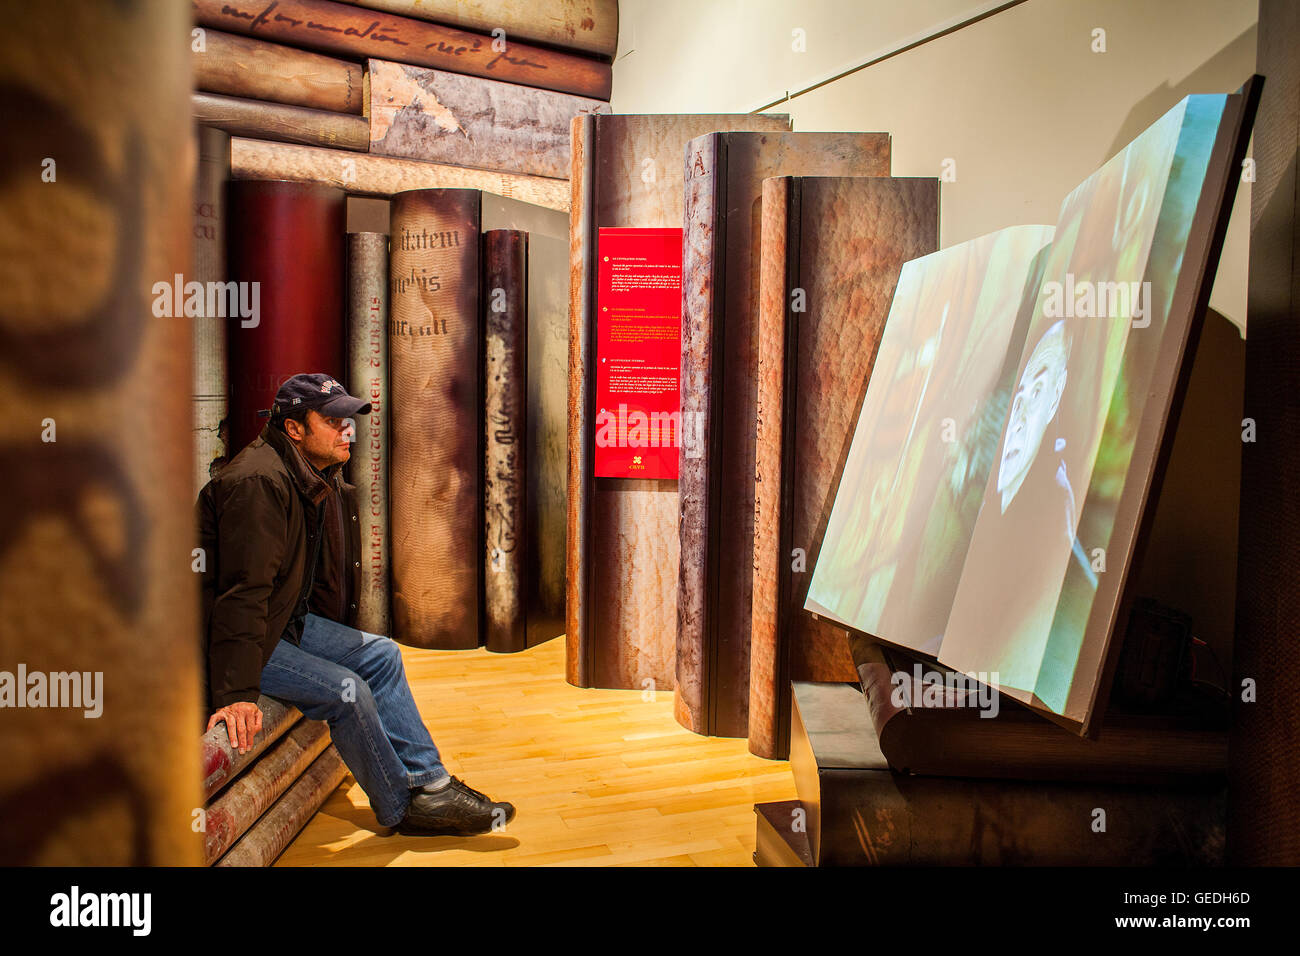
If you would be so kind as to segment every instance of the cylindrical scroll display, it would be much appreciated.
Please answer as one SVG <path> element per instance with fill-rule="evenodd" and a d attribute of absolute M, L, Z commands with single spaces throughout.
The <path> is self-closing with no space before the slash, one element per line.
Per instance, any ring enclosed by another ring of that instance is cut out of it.
<path fill-rule="evenodd" d="M 194 390 L 195 496 L 228 460 L 228 381 L 226 327 L 227 318 L 204 314 L 193 317 Z M 203 284 L 226 281 L 226 188 L 229 177 L 229 135 L 221 130 L 201 126 L 197 129 L 199 158 L 193 209 L 194 280 Z"/>
<path fill-rule="evenodd" d="M 421 647 L 472 648 L 480 644 L 482 524 L 481 475 L 483 465 L 479 257 L 481 194 L 476 190 L 434 189 L 403 192 L 394 197 L 391 209 L 390 313 L 391 419 L 392 636 L 399 641 Z"/>
<path fill-rule="evenodd" d="M 389 259 L 387 234 L 366 232 L 347 234 L 348 303 L 348 391 L 371 402 L 370 414 L 357 417 L 355 439 L 349 464 L 350 480 L 357 488 L 362 573 L 357 626 L 363 631 L 387 636 L 390 632 L 389 577 L 390 548 L 388 495 L 389 457 L 388 269 Z"/>
<path fill-rule="evenodd" d="M 484 484 L 486 644 L 489 650 L 504 652 L 520 651 L 526 648 L 526 576 L 538 571 L 525 565 L 528 545 L 526 532 L 527 338 L 527 232 L 498 228 L 483 235 L 485 329 L 485 431 L 486 453 Z"/>
<path fill-rule="evenodd" d="M 343 301 L 344 193 L 332 187 L 276 181 L 237 181 L 230 184 L 229 272 L 237 299 L 237 314 L 227 320 L 229 334 L 231 451 L 232 457 L 257 436 L 265 422 L 256 413 L 271 406 L 276 390 L 284 380 L 299 372 L 321 372 L 343 376 L 344 340 Z"/>
<path fill-rule="evenodd" d="M 210 865 L 219 858 L 298 780 L 306 769 L 331 742 L 325 721 L 313 720 L 300 722 L 207 808 L 204 828 L 205 862 Z"/>
<path fill-rule="evenodd" d="M 221 867 L 269 867 L 288 846 L 349 773 L 336 748 L 331 744 L 316 758 L 291 787 L 244 835 L 215 865 Z"/>

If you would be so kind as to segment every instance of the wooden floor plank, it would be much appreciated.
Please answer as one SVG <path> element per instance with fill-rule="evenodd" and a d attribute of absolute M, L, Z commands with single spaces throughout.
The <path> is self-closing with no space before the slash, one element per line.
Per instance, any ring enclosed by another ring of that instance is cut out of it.
<path fill-rule="evenodd" d="M 575 688 L 564 681 L 564 639 L 560 638 L 518 654 L 401 648 L 413 694 L 449 770 L 492 797 L 513 802 L 519 813 L 504 833 L 469 838 L 401 836 L 379 826 L 360 787 L 350 775 L 275 864 L 281 866 L 753 866 L 754 803 L 793 799 L 796 795 L 788 763 L 752 756 L 744 740 L 699 736 L 684 730 L 672 716 L 673 693 L 657 693 L 648 701 L 640 691 Z"/>

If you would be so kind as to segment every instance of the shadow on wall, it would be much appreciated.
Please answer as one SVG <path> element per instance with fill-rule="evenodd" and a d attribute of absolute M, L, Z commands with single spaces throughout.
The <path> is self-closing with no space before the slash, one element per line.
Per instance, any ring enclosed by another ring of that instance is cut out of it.
<path fill-rule="evenodd" d="M 1120 126 L 1112 143 L 1105 155 L 1108 160 L 1130 143 L 1151 124 L 1186 95 L 1233 91 L 1248 79 L 1249 75 L 1236 75 L 1241 62 L 1255 62 L 1258 29 L 1256 23 L 1223 47 L 1220 51 L 1175 85 L 1165 84 L 1153 90 L 1133 106 Z"/>

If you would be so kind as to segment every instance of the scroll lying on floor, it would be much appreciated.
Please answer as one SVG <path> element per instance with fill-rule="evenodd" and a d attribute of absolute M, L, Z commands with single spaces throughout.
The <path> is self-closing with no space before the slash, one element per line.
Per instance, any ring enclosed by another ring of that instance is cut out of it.
<path fill-rule="evenodd" d="M 908 264 L 903 271 L 804 607 L 889 643 L 926 653 L 1079 732 L 1088 732 L 1102 684 L 1128 569 L 1162 475 L 1162 444 L 1171 437 L 1189 364 L 1182 359 L 1199 332 L 1253 115 L 1254 95 L 1189 95 L 1064 199 L 1051 245 L 1037 252 L 1047 233 L 1020 226 Z M 1005 331 L 1009 308 L 1029 311 L 1024 344 Z"/>

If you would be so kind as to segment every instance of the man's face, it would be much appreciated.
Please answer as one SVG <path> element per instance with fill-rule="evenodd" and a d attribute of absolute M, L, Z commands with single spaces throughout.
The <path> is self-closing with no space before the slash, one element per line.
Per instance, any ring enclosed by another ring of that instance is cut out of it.
<path fill-rule="evenodd" d="M 308 412 L 305 421 L 306 431 L 297 422 L 289 421 L 285 423 L 287 432 L 307 459 L 319 470 L 323 470 L 335 464 L 346 462 L 350 456 L 350 445 L 355 433 L 351 420 L 324 416 L 313 410 Z"/>
<path fill-rule="evenodd" d="M 1046 429 L 1058 410 L 1066 379 L 1066 361 L 1068 350 L 1065 339 L 1063 322 L 1058 322 L 1045 333 L 1031 355 L 1014 394 L 997 482 L 1004 512 L 1019 489 L 1036 455 Z"/>

